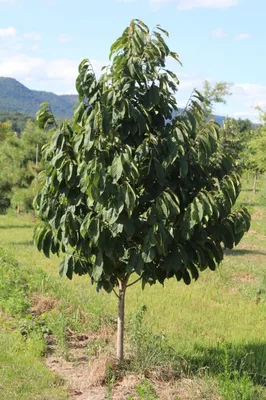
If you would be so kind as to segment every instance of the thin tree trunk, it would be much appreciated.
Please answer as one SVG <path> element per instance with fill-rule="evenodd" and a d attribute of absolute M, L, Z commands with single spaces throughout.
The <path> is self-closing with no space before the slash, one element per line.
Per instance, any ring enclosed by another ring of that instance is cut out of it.
<path fill-rule="evenodd" d="M 253 194 L 256 194 L 257 181 L 258 175 L 258 171 L 255 172 L 255 173 L 253 185 Z"/>
<path fill-rule="evenodd" d="M 124 280 L 119 281 L 119 293 L 118 298 L 119 296 L 118 305 L 118 312 L 117 333 L 117 358 L 119 361 L 123 361 L 124 357 L 124 319 L 125 301 L 125 297 L 127 281 L 127 278 L 122 279 Z"/>

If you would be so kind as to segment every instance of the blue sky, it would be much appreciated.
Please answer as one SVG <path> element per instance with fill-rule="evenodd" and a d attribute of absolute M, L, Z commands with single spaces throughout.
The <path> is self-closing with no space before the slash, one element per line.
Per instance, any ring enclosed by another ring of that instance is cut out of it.
<path fill-rule="evenodd" d="M 75 93 L 75 81 L 78 65 L 81 60 L 88 57 L 92 60 L 96 73 L 100 74 L 101 66 L 108 64 L 109 47 L 129 23 L 132 18 L 140 18 L 151 28 L 158 24 L 170 32 L 169 44 L 171 49 L 179 53 L 183 68 L 171 62 L 170 68 L 176 72 L 180 80 L 180 90 L 177 95 L 178 105 L 184 105 L 194 87 L 201 89 L 203 80 L 207 79 L 212 83 L 222 80 L 232 83 L 232 95 L 225 106 L 218 105 L 216 113 L 239 117 L 248 117 L 256 121 L 257 113 L 253 107 L 258 104 L 266 108 L 266 53 L 265 49 L 266 29 L 265 19 L 266 11 L 266 0 L 100 0 L 96 1 L 86 0 L 0 0 L 0 76 L 10 76 L 16 78 L 31 89 L 51 91 L 58 93 Z"/>

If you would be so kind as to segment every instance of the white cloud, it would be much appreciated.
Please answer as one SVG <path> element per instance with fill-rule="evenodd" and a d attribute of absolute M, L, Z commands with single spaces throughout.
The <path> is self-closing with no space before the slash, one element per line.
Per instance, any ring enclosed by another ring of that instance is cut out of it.
<path fill-rule="evenodd" d="M 75 93 L 75 81 L 78 74 L 78 69 L 79 61 L 68 59 L 57 59 L 50 61 L 37 57 L 32 57 L 24 54 L 20 54 L 0 59 L 0 76 L 12 77 L 22 82 L 22 83 L 31 82 L 31 88 L 49 91 L 65 93 Z M 101 67 L 105 64 L 96 60 L 91 60 L 96 75 L 99 76 L 101 71 Z"/>
<path fill-rule="evenodd" d="M 34 52 L 39 50 L 40 49 L 40 45 L 37 43 L 38 44 L 34 44 L 30 49 L 31 51 L 35 51 Z"/>
<path fill-rule="evenodd" d="M 235 40 L 246 40 L 251 38 L 251 35 L 248 33 L 241 33 L 235 36 Z"/>
<path fill-rule="evenodd" d="M 61 34 L 57 37 L 57 41 L 61 43 L 67 43 L 71 42 L 72 39 L 69 35 L 65 34 L 61 33 L 63 34 Z"/>
<path fill-rule="evenodd" d="M 157 9 L 163 6 L 171 3 L 175 5 L 178 11 L 189 10 L 196 8 L 214 8 L 223 9 L 239 5 L 239 0 L 150 0 L 150 4 L 152 7 Z"/>
<path fill-rule="evenodd" d="M 227 35 L 223 29 L 221 28 L 217 28 L 216 30 L 212 31 L 212 36 L 213 36 L 218 39 L 223 39 L 223 38 L 227 37 Z"/>
<path fill-rule="evenodd" d="M 17 31 L 16 30 L 14 27 L 9 27 L 5 28 L 0 28 L 0 37 L 12 37 L 16 36 Z"/>
<path fill-rule="evenodd" d="M 34 40 L 35 41 L 39 41 L 41 40 L 41 36 L 40 33 L 36 32 L 27 32 L 29 33 L 25 33 L 23 36 L 24 39 Z"/>
<path fill-rule="evenodd" d="M 233 89 L 233 94 L 240 97 L 245 104 L 249 104 L 252 107 L 256 107 L 254 106 L 258 104 L 264 106 L 266 105 L 266 85 L 257 84 L 242 83 L 236 84 L 235 84 L 232 89 Z"/>
<path fill-rule="evenodd" d="M 260 105 L 262 108 L 266 108 L 266 85 L 245 83 L 236 83 L 231 87 L 232 95 L 228 100 L 228 108 L 232 111 L 230 115 L 237 117 L 244 118 L 248 118 L 255 122 L 259 121 L 258 120 L 258 112 L 254 109 L 256 105 Z"/>

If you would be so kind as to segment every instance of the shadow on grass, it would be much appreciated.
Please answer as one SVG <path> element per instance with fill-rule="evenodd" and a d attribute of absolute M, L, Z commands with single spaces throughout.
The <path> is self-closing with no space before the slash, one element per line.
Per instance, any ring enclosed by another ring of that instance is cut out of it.
<path fill-rule="evenodd" d="M 252 202 L 240 202 L 239 206 L 240 205 L 242 207 L 257 207 L 258 205 L 258 203 Z"/>
<path fill-rule="evenodd" d="M 242 188 L 241 191 L 244 192 L 253 192 L 253 189 L 251 188 Z M 256 194 L 262 190 L 259 188 L 256 189 Z"/>
<path fill-rule="evenodd" d="M 257 250 L 247 249 L 234 249 L 232 250 L 226 249 L 225 254 L 231 256 L 235 256 L 252 255 L 265 255 L 266 257 L 266 250 L 265 252 Z"/>
<path fill-rule="evenodd" d="M 193 356 L 186 358 L 191 372 L 196 374 L 200 371 L 205 371 L 212 375 L 216 375 L 222 373 L 226 370 L 231 371 L 229 372 L 238 371 L 241 375 L 245 372 L 249 375 L 254 383 L 266 386 L 266 343 L 262 342 L 263 343 L 252 343 L 244 345 L 235 345 L 223 343 L 214 348 L 195 347 Z"/>
<path fill-rule="evenodd" d="M 32 228 L 32 225 L 25 224 L 23 225 L 10 225 L 0 226 L 0 229 L 25 229 Z"/>
<path fill-rule="evenodd" d="M 19 242 L 10 242 L 9 245 L 16 246 L 16 245 L 19 246 L 33 246 L 34 242 L 33 244 L 33 240 L 27 240 L 29 241 Z"/>

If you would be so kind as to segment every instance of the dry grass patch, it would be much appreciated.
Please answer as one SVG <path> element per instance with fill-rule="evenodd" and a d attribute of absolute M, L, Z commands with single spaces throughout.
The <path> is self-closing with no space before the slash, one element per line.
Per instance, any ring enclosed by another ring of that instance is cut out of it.
<path fill-rule="evenodd" d="M 32 305 L 28 312 L 32 313 L 34 315 L 39 316 L 47 312 L 49 312 L 58 307 L 59 303 L 59 302 L 56 298 L 49 296 L 44 296 L 40 294 L 36 293 L 31 297 L 31 301 Z"/>

